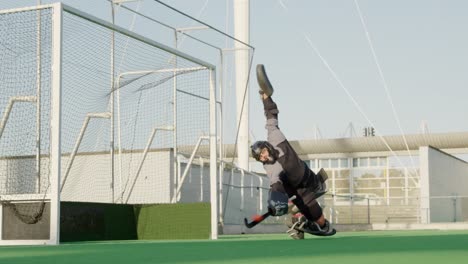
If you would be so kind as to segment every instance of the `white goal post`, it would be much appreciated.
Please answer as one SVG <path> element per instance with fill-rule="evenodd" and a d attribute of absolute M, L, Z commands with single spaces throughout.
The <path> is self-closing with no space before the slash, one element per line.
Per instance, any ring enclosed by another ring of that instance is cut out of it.
<path fill-rule="evenodd" d="M 121 204 L 141 204 L 174 203 L 191 200 L 190 193 L 180 196 L 181 190 L 190 189 L 184 181 L 200 145 L 199 139 L 204 137 L 204 148 L 209 150 L 206 161 L 209 165 L 209 197 L 197 192 L 200 201 L 210 203 L 211 209 L 210 239 L 218 238 L 218 209 L 217 128 L 215 66 L 177 50 L 61 3 L 0 11 L 0 104 L 0 245 L 31 244 L 58 244 L 60 240 L 60 201 Z"/>

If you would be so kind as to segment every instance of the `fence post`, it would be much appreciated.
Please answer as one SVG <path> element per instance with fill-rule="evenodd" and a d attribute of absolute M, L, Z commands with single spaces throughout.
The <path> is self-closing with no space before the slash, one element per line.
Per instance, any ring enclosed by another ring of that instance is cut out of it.
<path fill-rule="evenodd" d="M 454 210 L 453 221 L 453 222 L 457 222 L 457 194 L 455 193 L 451 194 L 453 195 L 452 197 Z"/>
<path fill-rule="evenodd" d="M 370 215 L 370 197 L 369 199 L 368 195 L 366 195 L 367 203 L 368 219 L 368 224 L 372 223 L 371 222 Z"/>

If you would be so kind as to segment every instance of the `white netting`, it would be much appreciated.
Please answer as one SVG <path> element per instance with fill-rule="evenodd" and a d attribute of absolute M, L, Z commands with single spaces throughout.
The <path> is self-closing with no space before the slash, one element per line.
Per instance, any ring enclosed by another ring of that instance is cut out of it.
<path fill-rule="evenodd" d="M 200 135 L 209 133 L 209 70 L 199 65 L 149 44 L 84 19 L 70 13 L 65 13 L 63 21 L 63 117 L 62 152 L 64 156 L 62 170 L 62 200 L 71 201 L 134 203 L 159 203 L 170 202 L 174 192 L 176 177 L 174 173 L 174 127 L 177 132 L 178 153 L 189 156 Z M 112 69 L 111 65 L 112 37 L 115 41 L 114 52 L 114 88 L 112 88 Z M 174 102 L 177 106 L 177 120 L 174 120 Z M 113 100 L 114 121 L 110 120 Z M 112 130 L 114 138 L 112 143 L 111 135 Z"/>
<path fill-rule="evenodd" d="M 60 197 L 62 201 L 73 201 L 119 203 L 163 203 L 172 201 L 180 176 L 175 172 L 181 165 L 176 162 L 177 155 L 189 157 L 199 138 L 209 133 L 209 103 L 210 69 L 171 53 L 153 42 L 112 30 L 106 25 L 99 24 L 69 12 L 64 12 L 62 24 L 61 150 L 61 172 Z M 52 9 L 44 9 L 0 14 L 0 92 L 0 115 L 2 119 L 0 141 L 0 198 L 3 205 L 15 200 L 47 200 L 46 193 L 50 190 L 49 172 L 50 142 L 51 90 L 52 60 L 54 48 L 52 44 Z M 209 141 L 203 141 L 202 145 L 207 145 Z"/>
<path fill-rule="evenodd" d="M 4 205 L 11 205 L 14 210 L 24 221 L 33 222 L 40 218 L 46 196 L 49 192 L 49 174 L 50 120 L 51 64 L 52 44 L 51 19 L 52 9 L 37 10 L 0 14 L 0 168 L 0 201 Z M 23 206 L 16 208 L 15 201 L 27 201 L 36 200 L 41 202 L 33 206 Z"/>

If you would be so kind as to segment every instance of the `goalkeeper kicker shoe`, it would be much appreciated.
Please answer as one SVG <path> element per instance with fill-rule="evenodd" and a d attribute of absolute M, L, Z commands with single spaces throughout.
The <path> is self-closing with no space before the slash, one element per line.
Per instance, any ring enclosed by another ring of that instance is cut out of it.
<path fill-rule="evenodd" d="M 270 97 L 273 93 L 274 91 L 272 86 L 266 74 L 265 68 L 263 64 L 258 64 L 256 68 L 256 71 L 257 79 L 260 89 L 259 93 L 263 95 L 264 94 Z"/>
<path fill-rule="evenodd" d="M 304 231 L 300 231 L 299 229 L 301 229 L 306 221 L 305 217 L 300 213 L 296 213 L 292 215 L 291 216 L 291 222 L 286 225 L 290 228 L 286 231 L 292 239 L 299 240 L 304 239 Z"/>
<path fill-rule="evenodd" d="M 331 227 L 331 225 L 328 220 L 325 220 L 325 225 L 321 227 L 315 222 L 308 221 L 303 225 L 302 230 L 303 231 L 310 234 L 318 236 L 331 236 L 336 234 L 336 230 L 335 229 Z"/>

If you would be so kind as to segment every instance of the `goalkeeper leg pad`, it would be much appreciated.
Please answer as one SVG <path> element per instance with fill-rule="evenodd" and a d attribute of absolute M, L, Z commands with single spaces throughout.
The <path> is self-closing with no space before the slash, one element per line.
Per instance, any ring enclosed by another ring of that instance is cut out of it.
<path fill-rule="evenodd" d="M 291 216 L 291 220 L 290 224 L 288 223 L 289 230 L 288 228 L 287 232 L 290 237 L 296 240 L 299 240 L 304 239 L 304 231 L 298 230 L 301 229 L 297 227 L 299 227 L 303 228 L 303 226 L 306 221 L 305 217 L 300 213 L 296 213 Z"/>
<path fill-rule="evenodd" d="M 266 94 L 264 95 L 271 96 L 273 93 L 273 88 L 266 74 L 265 68 L 263 64 L 258 64 L 256 68 L 256 71 L 257 79 L 260 89 L 259 93 L 262 94 Z"/>

